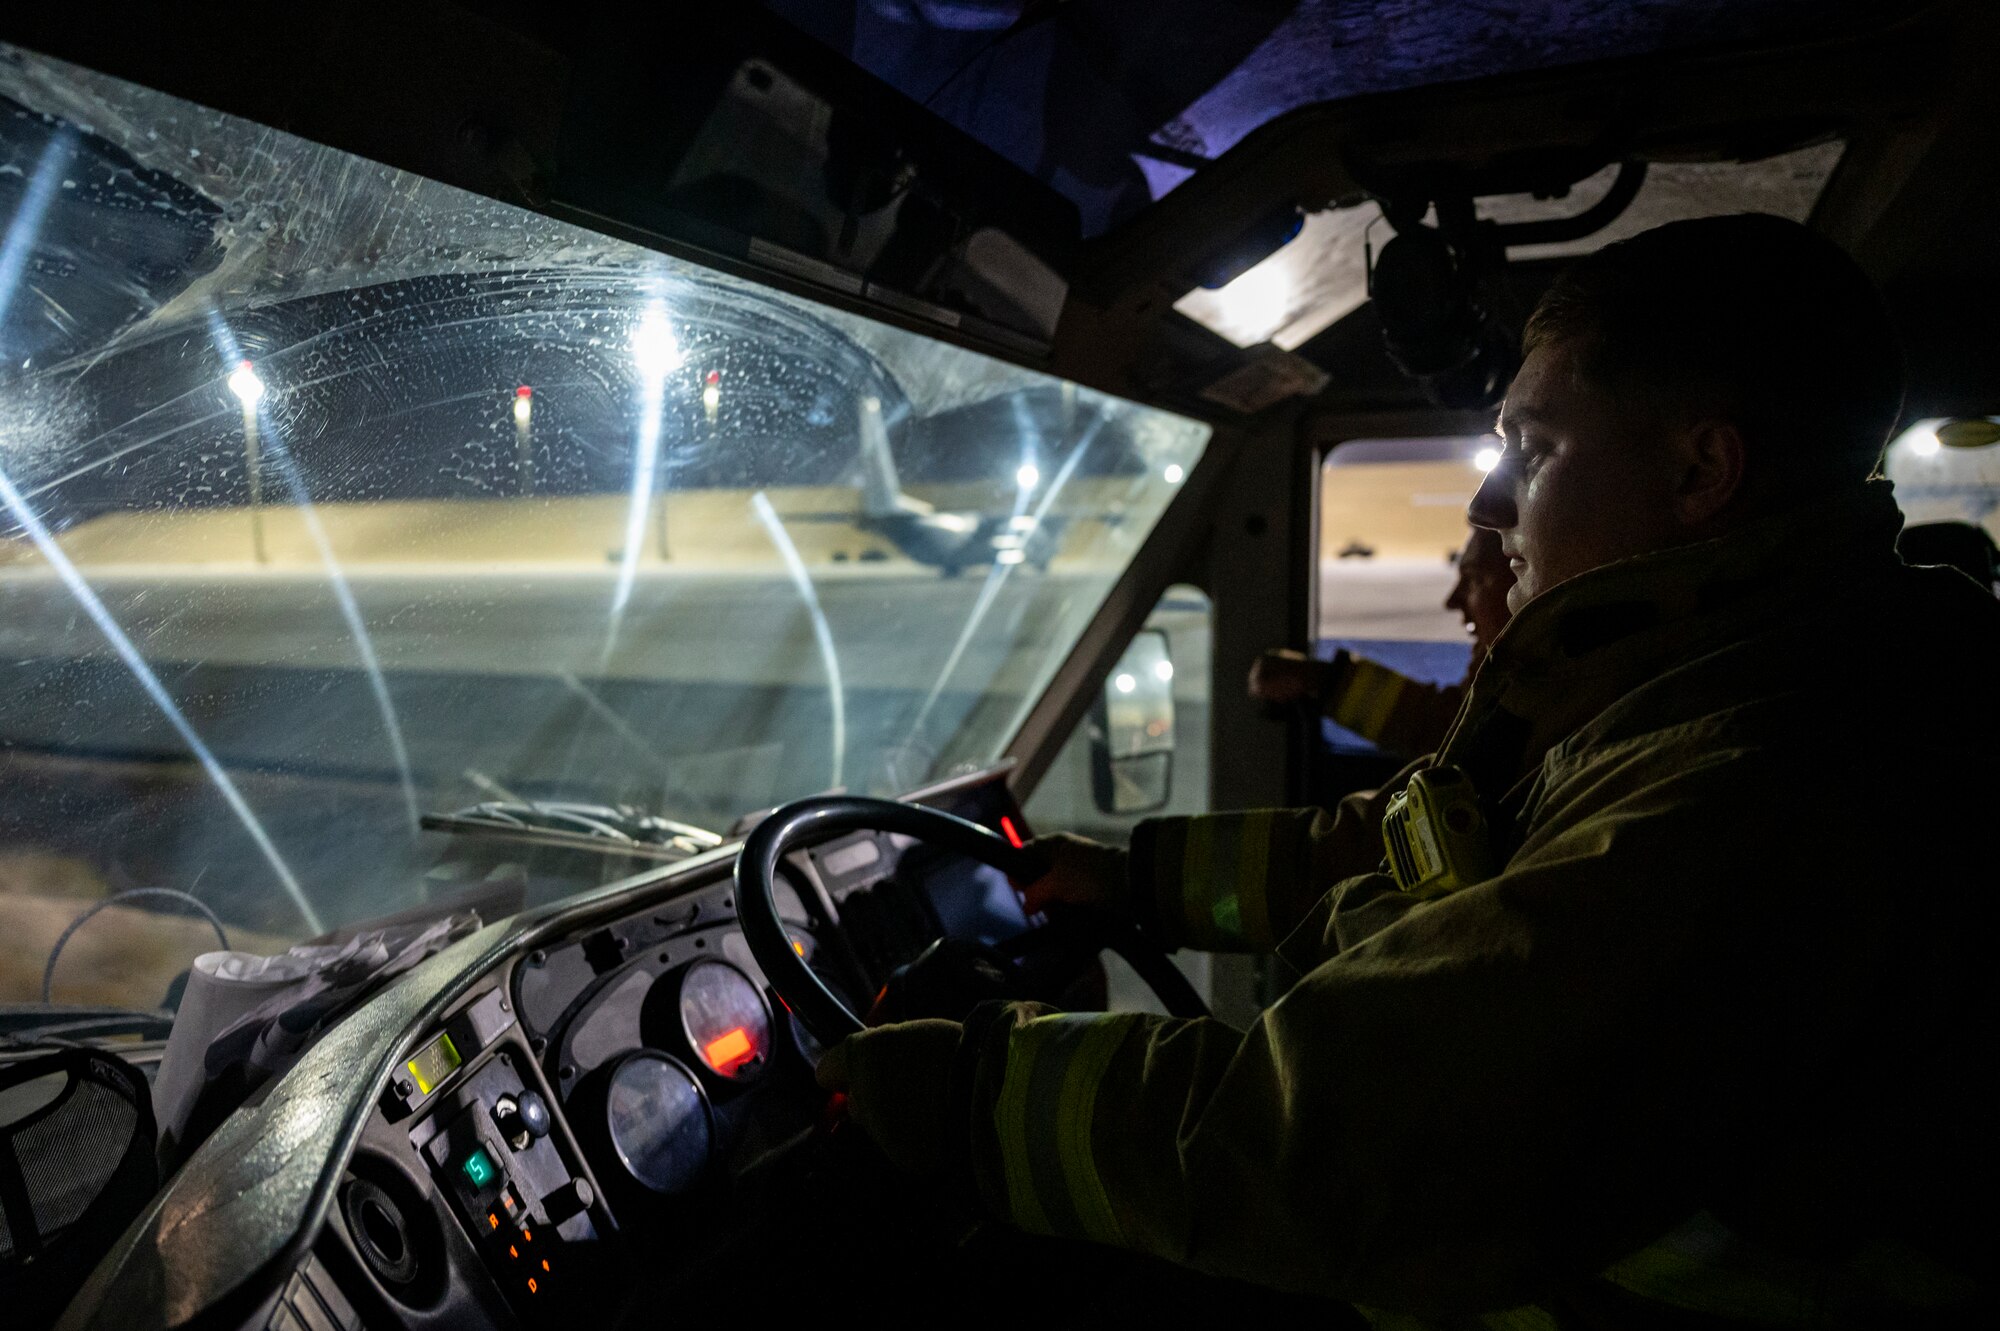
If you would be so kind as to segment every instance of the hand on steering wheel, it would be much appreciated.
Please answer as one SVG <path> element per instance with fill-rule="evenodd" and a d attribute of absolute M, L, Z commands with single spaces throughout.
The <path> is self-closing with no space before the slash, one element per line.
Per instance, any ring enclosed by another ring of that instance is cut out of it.
<path fill-rule="evenodd" d="M 1025 849 L 1041 859 L 1043 872 L 1030 882 L 1018 882 L 1027 912 L 1038 915 L 1053 906 L 1072 906 L 1117 911 L 1128 909 L 1128 852 L 1067 833 L 1057 833 L 1035 839 Z"/>
<path fill-rule="evenodd" d="M 954 851 L 1004 872 L 1016 883 L 1040 884 L 1048 866 L 1039 853 L 1018 848 L 985 827 L 934 809 L 892 801 L 846 796 L 824 796 L 798 801 L 769 814 L 747 837 L 735 865 L 737 907 L 746 942 L 773 989 L 814 1038 L 829 1049 L 865 1025 L 795 951 L 777 912 L 772 884 L 784 855 L 804 844 L 861 829 L 904 833 L 937 848 Z M 1080 907 L 1066 912 L 1060 927 L 1039 931 L 1052 944 L 1073 948 L 1086 936 L 1090 947 L 1114 950 L 1151 986 L 1169 1012 L 1179 1016 L 1208 1016 L 1205 1005 L 1176 967 L 1129 922 L 1105 910 Z M 1089 857 L 1073 848 L 1079 839 L 1051 839 L 1064 848 L 1057 856 Z M 1080 874 L 1077 881 L 1093 881 L 1093 874 Z"/>

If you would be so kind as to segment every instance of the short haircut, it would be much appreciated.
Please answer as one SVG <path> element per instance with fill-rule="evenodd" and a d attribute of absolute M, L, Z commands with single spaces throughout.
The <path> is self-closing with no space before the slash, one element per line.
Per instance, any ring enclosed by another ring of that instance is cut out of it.
<path fill-rule="evenodd" d="M 1559 276 L 1526 324 L 1524 350 L 1555 341 L 1572 348 L 1580 374 L 1594 386 L 1640 399 L 1666 420 L 1681 423 L 1712 416 L 1733 422 L 1747 440 L 1747 479 L 1803 495 L 1860 482 L 1874 473 L 1903 406 L 1903 371 L 1899 344 L 1881 297 L 1859 265 L 1833 242 L 1794 222 L 1759 213 L 1672 222 L 1580 258 Z"/>

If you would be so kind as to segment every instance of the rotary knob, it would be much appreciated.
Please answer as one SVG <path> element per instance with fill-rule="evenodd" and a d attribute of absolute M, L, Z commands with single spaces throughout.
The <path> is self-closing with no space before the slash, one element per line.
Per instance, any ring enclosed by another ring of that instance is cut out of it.
<path fill-rule="evenodd" d="M 512 1148 L 517 1151 L 527 1149 L 533 1141 L 547 1136 L 551 1128 L 550 1112 L 544 1099 L 535 1091 L 523 1091 L 517 1096 L 502 1096 L 494 1105 L 493 1118 Z"/>

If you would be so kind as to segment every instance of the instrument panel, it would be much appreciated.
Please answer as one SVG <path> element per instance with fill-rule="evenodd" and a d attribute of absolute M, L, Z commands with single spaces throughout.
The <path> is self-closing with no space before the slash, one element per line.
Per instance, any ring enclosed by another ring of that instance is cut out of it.
<path fill-rule="evenodd" d="M 820 1051 L 767 984 L 740 931 L 727 861 L 715 864 L 645 907 L 515 957 L 477 986 L 398 1068 L 350 1168 L 322 1254 L 372 1324 L 433 1325 L 571 1320 L 620 1283 L 619 1253 L 699 1231 L 723 1211 L 733 1180 L 809 1136 L 825 1108 L 810 1071 Z M 899 966 L 941 935 L 999 938 L 1029 928 L 1013 890 L 995 873 L 891 835 L 864 831 L 789 856 L 774 896 L 794 950 L 859 1011 Z M 996 779 L 943 803 L 1011 832 L 1022 823 Z"/>

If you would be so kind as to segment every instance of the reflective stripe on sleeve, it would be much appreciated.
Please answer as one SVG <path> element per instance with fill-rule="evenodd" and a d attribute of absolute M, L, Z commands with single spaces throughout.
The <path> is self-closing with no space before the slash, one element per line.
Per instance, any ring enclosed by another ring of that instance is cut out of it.
<path fill-rule="evenodd" d="M 1213 816 L 1190 819 L 1183 865 L 1182 906 L 1184 936 L 1195 945 L 1269 947 L 1273 944 L 1268 905 L 1268 880 L 1276 815 L 1271 810 Z"/>
<path fill-rule="evenodd" d="M 1408 682 L 1403 676 L 1393 670 L 1362 658 L 1351 658 L 1348 681 L 1327 709 L 1328 715 L 1338 724 L 1372 741 L 1380 740 Z"/>
<path fill-rule="evenodd" d="M 1090 1139 L 1099 1083 L 1109 1063 L 1134 1026 L 1135 1015 L 1061 1014 L 1028 1020 L 1010 1034 L 1004 1079 L 994 1112 L 1011 1216 L 1017 1225 L 1032 1232 L 1110 1243 L 1120 1242 L 1122 1230 L 1097 1170 Z"/>

